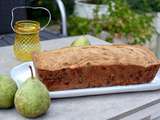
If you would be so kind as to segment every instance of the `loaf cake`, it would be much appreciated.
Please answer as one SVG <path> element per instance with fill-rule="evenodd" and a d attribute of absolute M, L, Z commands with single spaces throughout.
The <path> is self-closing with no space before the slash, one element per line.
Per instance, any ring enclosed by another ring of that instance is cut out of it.
<path fill-rule="evenodd" d="M 87 88 L 101 87 L 112 86 L 123 85 L 138 84 L 147 83 L 153 80 L 160 66 L 160 63 L 153 53 L 148 49 L 144 47 L 140 46 L 124 45 L 112 45 L 110 46 L 94 46 L 74 47 L 64 48 L 52 51 L 39 52 L 33 54 L 33 62 L 36 69 L 37 74 L 42 82 L 45 84 L 50 91 Z"/>

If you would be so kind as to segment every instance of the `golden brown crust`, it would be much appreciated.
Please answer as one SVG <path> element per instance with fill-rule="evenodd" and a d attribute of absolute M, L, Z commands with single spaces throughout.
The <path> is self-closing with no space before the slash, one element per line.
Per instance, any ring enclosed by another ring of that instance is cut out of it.
<path fill-rule="evenodd" d="M 98 65 L 112 65 L 116 64 L 131 65 L 137 65 L 145 67 L 147 67 L 154 64 L 159 64 L 159 62 L 151 51 L 141 46 L 118 45 L 117 45 L 114 45 L 110 46 L 96 46 L 78 47 L 66 48 L 60 49 L 53 51 L 43 52 L 39 53 L 35 53 L 33 56 L 33 60 L 35 63 L 36 67 L 40 68 L 41 69 L 53 71 L 51 70 L 57 70 L 70 67 L 81 67 L 87 65 L 85 64 Z"/>
<path fill-rule="evenodd" d="M 138 84 L 143 83 L 149 82 L 153 79 L 156 74 L 158 70 L 160 65 L 159 61 L 152 52 L 148 49 L 144 47 L 135 45 L 134 46 L 130 45 L 114 45 L 110 46 L 95 46 L 77 47 L 65 48 L 52 51 L 37 53 L 33 53 L 33 61 L 38 74 L 43 83 L 47 86 L 49 90 L 61 90 L 79 88 L 98 87 L 118 85 Z"/>

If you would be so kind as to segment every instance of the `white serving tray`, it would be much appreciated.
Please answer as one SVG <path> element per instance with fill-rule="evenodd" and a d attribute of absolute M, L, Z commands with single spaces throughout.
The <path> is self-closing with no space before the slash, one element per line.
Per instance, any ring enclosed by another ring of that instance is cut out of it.
<path fill-rule="evenodd" d="M 158 72 L 156 76 L 152 82 L 145 84 L 130 85 L 126 86 L 118 86 L 106 87 L 96 88 L 78 89 L 69 90 L 59 91 L 50 91 L 50 94 L 51 98 L 57 98 L 74 97 L 80 96 L 95 95 L 106 94 L 117 93 L 132 92 L 145 91 L 149 91 L 156 90 L 160 89 L 160 72 Z M 33 69 L 34 74 L 35 76 L 35 70 L 33 64 L 33 62 L 26 62 L 24 63 L 19 65 L 13 68 L 10 73 L 13 80 L 17 83 L 18 87 L 28 78 L 32 76 L 31 75 L 30 70 L 28 66 L 31 65 Z"/>

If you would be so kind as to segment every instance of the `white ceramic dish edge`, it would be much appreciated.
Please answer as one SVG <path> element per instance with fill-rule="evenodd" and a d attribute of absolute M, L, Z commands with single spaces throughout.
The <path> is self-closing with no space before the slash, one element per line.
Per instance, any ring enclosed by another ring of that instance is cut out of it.
<path fill-rule="evenodd" d="M 156 90 L 160 89 L 160 76 L 159 71 L 156 76 L 152 82 L 145 84 L 132 85 L 124 86 L 117 86 L 107 87 L 95 88 L 77 89 L 70 90 L 58 91 L 50 91 L 50 97 L 53 98 L 57 98 L 74 97 L 82 96 L 93 95 L 107 94 L 116 93 L 132 92 L 145 91 L 149 91 Z M 35 75 L 35 71 L 34 69 L 33 62 L 25 62 L 13 68 L 10 73 L 12 78 L 17 84 L 18 87 L 20 87 L 21 83 L 23 83 L 26 79 L 30 77 L 30 70 L 28 66 L 31 65 L 33 68 L 34 75 Z"/>

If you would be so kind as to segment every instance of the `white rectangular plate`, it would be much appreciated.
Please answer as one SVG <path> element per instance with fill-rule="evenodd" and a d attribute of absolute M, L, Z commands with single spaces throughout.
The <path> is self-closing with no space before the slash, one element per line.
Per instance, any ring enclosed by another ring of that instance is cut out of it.
<path fill-rule="evenodd" d="M 155 90 L 160 89 L 160 72 L 158 72 L 156 76 L 152 82 L 144 84 L 131 85 L 123 86 L 117 86 L 107 87 L 95 88 L 77 89 L 70 90 L 58 91 L 53 91 L 55 92 L 50 91 L 50 94 L 51 98 L 56 98 L 73 97 L 79 96 L 94 95 L 104 94 L 117 93 L 129 92 L 146 91 Z M 35 70 L 33 64 L 33 62 L 26 62 L 24 63 L 19 65 L 15 67 L 11 70 L 11 76 L 13 80 L 17 83 L 18 87 L 28 78 L 32 76 L 31 75 L 30 70 L 28 66 L 31 65 L 33 68 L 34 74 L 35 76 Z"/>
<path fill-rule="evenodd" d="M 50 94 L 51 98 L 56 98 L 73 97 L 81 96 L 94 95 L 106 94 L 117 93 L 132 92 L 143 91 L 147 91 L 156 90 L 160 89 L 160 71 L 156 76 L 152 82 L 145 84 L 134 85 L 122 86 L 103 87 L 99 88 L 95 88 L 77 89 L 70 90 L 58 91 L 50 91 Z M 28 66 L 30 65 L 33 66 L 33 63 L 31 62 L 25 62 L 13 68 L 10 73 L 13 80 L 17 83 L 18 87 L 28 78 L 32 76 L 31 75 L 30 70 Z M 110 44 L 104 41 L 96 39 L 96 38 L 89 36 L 87 36 L 89 40 L 92 45 L 110 45 Z M 56 47 L 63 47 L 68 45 L 71 43 L 68 43 L 73 41 L 67 41 L 67 43 L 67 44 L 64 45 L 64 41 L 57 40 L 62 44 L 60 44 Z M 35 76 L 35 69 L 34 71 L 33 70 Z M 33 68 L 34 70 L 34 67 Z"/>
<path fill-rule="evenodd" d="M 130 85 L 126 86 L 117 86 L 107 87 L 95 88 L 77 89 L 70 90 L 58 91 L 50 91 L 50 94 L 51 98 L 56 98 L 73 97 L 79 96 L 96 95 L 104 94 L 119 93 L 129 92 L 146 91 L 150 91 L 160 89 L 160 73 L 158 72 L 156 76 L 152 82 L 145 84 Z M 11 76 L 13 80 L 17 83 L 18 87 L 28 78 L 32 76 L 31 75 L 29 67 L 30 64 L 33 67 L 34 71 L 34 76 L 35 74 L 35 70 L 33 64 L 33 62 L 26 62 L 24 63 L 19 65 L 15 67 L 11 70 Z"/>

